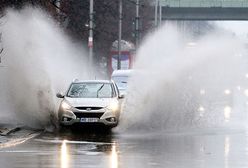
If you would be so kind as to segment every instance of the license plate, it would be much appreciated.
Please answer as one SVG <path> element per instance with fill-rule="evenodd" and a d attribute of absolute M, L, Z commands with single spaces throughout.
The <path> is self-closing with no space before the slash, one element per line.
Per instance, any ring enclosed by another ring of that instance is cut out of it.
<path fill-rule="evenodd" d="M 99 119 L 97 118 L 82 118 L 81 117 L 80 122 L 85 123 L 87 123 L 98 122 Z"/>

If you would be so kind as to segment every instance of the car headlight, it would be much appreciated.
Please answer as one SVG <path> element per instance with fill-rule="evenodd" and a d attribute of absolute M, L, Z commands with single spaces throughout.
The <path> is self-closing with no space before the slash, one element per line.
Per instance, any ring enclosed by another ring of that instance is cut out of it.
<path fill-rule="evenodd" d="M 112 111 L 116 112 L 119 108 L 119 103 L 116 101 L 112 101 L 107 108 L 111 110 Z"/>
<path fill-rule="evenodd" d="M 61 103 L 61 107 L 65 110 L 68 110 L 72 108 L 72 107 L 68 102 L 64 101 Z"/>

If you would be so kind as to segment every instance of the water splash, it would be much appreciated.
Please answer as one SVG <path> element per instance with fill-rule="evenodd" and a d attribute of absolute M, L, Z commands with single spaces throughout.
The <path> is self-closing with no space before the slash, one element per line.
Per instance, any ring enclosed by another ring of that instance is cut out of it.
<path fill-rule="evenodd" d="M 73 78 L 78 78 L 83 79 L 88 77 L 86 55 L 84 49 L 79 45 L 74 43 L 62 32 L 57 24 L 53 21 L 51 17 L 40 10 L 28 7 L 20 11 L 8 10 L 7 9 L 5 17 L 1 19 L 1 25 L 0 29 L 2 33 L 2 40 L 4 49 L 3 58 L 3 64 L 6 65 L 0 69 L 1 81 L 0 105 L 2 108 L 0 112 L 1 116 L 7 116 L 3 122 L 11 122 L 22 123 L 28 126 L 36 128 L 43 128 L 51 124 L 50 118 L 56 118 L 56 105 L 58 101 L 55 97 L 56 92 L 60 91 L 64 91 Z"/>
<path fill-rule="evenodd" d="M 145 132 L 149 130 L 153 131 L 158 130 L 168 131 L 223 127 L 229 127 L 230 125 L 244 123 L 242 118 L 246 117 L 245 97 L 243 93 L 247 84 L 247 79 L 245 79 L 245 75 L 248 69 L 246 65 L 248 58 L 243 43 L 237 39 L 224 33 L 214 32 L 197 40 L 192 43 L 192 39 L 188 38 L 178 32 L 173 26 L 167 24 L 153 34 L 149 35 L 138 51 L 137 55 L 138 57 L 134 66 L 134 74 L 130 79 L 128 93 L 125 106 L 121 118 L 120 128 L 118 129 L 129 131 L 137 130 Z M 237 87 L 242 88 L 237 91 Z M 240 104 L 236 103 L 239 99 Z"/>

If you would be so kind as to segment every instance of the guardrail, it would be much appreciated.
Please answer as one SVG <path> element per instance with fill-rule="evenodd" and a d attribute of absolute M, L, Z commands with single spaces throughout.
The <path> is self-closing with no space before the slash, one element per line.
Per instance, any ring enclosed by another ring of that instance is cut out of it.
<path fill-rule="evenodd" d="M 198 7 L 204 7 L 208 8 L 213 7 L 233 8 L 248 8 L 248 0 L 160 0 L 162 6 L 173 7 L 179 7 L 177 8 L 184 7 L 193 7 L 191 8 Z"/>

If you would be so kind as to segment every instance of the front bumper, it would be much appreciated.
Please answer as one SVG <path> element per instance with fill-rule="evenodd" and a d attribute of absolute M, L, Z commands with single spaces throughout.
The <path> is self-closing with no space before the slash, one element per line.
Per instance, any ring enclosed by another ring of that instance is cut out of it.
<path fill-rule="evenodd" d="M 61 125 L 68 126 L 75 124 L 75 123 L 88 124 L 94 125 L 95 124 L 101 124 L 110 127 L 114 127 L 118 125 L 119 119 L 119 111 L 117 112 L 107 111 L 109 110 L 104 109 L 96 111 L 86 112 L 88 111 L 74 110 L 66 110 L 60 109 L 58 114 L 59 116 L 59 121 Z M 94 119 L 94 121 L 87 122 L 87 121 L 82 122 L 82 119 Z"/>

